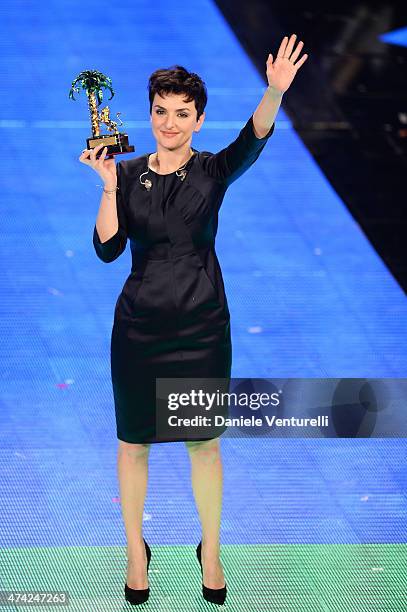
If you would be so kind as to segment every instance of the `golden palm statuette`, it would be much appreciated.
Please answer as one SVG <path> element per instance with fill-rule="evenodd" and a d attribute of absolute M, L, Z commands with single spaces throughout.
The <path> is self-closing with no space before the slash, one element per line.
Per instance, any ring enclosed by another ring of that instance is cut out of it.
<path fill-rule="evenodd" d="M 86 92 L 90 114 L 92 132 L 92 136 L 87 139 L 87 149 L 90 150 L 102 143 L 107 147 L 106 158 L 111 158 L 115 155 L 134 152 L 136 148 L 128 143 L 128 134 L 118 131 L 117 127 L 118 123 L 114 121 L 110 118 L 110 110 L 107 105 L 98 113 L 98 107 L 103 99 L 103 88 L 108 89 L 111 93 L 110 101 L 114 95 L 112 87 L 112 82 L 110 78 L 98 71 L 94 70 L 89 70 L 81 72 L 73 81 L 69 94 L 69 98 L 75 100 L 74 93 L 79 93 L 81 86 Z M 110 133 L 106 134 L 100 134 L 101 124 L 104 124 Z M 124 125 L 119 116 L 122 113 L 118 112 L 116 115 L 120 122 L 120 126 Z M 102 153 L 103 148 L 101 148 L 96 155 L 98 159 Z"/>

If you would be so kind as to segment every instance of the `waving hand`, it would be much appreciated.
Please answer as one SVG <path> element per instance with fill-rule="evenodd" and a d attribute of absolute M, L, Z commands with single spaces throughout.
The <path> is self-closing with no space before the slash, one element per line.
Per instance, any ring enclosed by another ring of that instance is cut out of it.
<path fill-rule="evenodd" d="M 274 62 L 272 54 L 270 53 L 266 63 L 267 67 L 267 77 L 269 86 L 283 94 L 290 86 L 298 70 L 304 63 L 309 56 L 305 54 L 295 63 L 303 47 L 303 42 L 299 41 L 295 50 L 293 51 L 296 35 L 292 34 L 289 41 L 287 35 L 283 38 L 278 51 L 277 56 Z"/>

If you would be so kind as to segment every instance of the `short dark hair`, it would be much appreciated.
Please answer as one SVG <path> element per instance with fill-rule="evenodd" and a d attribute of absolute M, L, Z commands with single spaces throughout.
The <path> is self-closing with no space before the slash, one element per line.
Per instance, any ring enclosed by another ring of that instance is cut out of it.
<path fill-rule="evenodd" d="M 184 93 L 186 97 L 186 102 L 190 102 L 194 99 L 197 112 L 197 121 L 202 114 L 207 103 L 207 92 L 205 82 L 195 73 L 189 72 L 182 66 L 178 65 L 174 65 L 166 69 L 159 69 L 152 73 L 149 79 L 148 85 L 150 108 L 150 116 L 152 111 L 152 105 L 155 94 L 162 96 L 169 93 L 180 94 Z"/>

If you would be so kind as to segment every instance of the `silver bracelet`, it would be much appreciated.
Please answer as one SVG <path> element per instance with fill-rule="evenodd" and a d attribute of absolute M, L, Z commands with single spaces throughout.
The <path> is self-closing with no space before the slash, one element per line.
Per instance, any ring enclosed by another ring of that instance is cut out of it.
<path fill-rule="evenodd" d="M 106 190 L 104 187 L 103 190 L 106 194 L 107 193 L 116 193 L 119 189 L 118 185 L 114 190 Z"/>

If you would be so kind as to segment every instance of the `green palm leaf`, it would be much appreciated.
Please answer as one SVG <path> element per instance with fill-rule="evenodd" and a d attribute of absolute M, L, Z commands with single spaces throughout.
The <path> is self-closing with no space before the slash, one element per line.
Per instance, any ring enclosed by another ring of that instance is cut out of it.
<path fill-rule="evenodd" d="M 74 93 L 80 93 L 80 88 L 86 90 L 87 95 L 94 93 L 96 97 L 98 106 L 100 105 L 103 99 L 103 93 L 102 89 L 108 89 L 111 93 L 110 101 L 113 98 L 114 92 L 111 79 L 102 73 L 96 70 L 88 70 L 82 72 L 73 80 L 69 94 L 69 98 L 75 100 Z"/>

